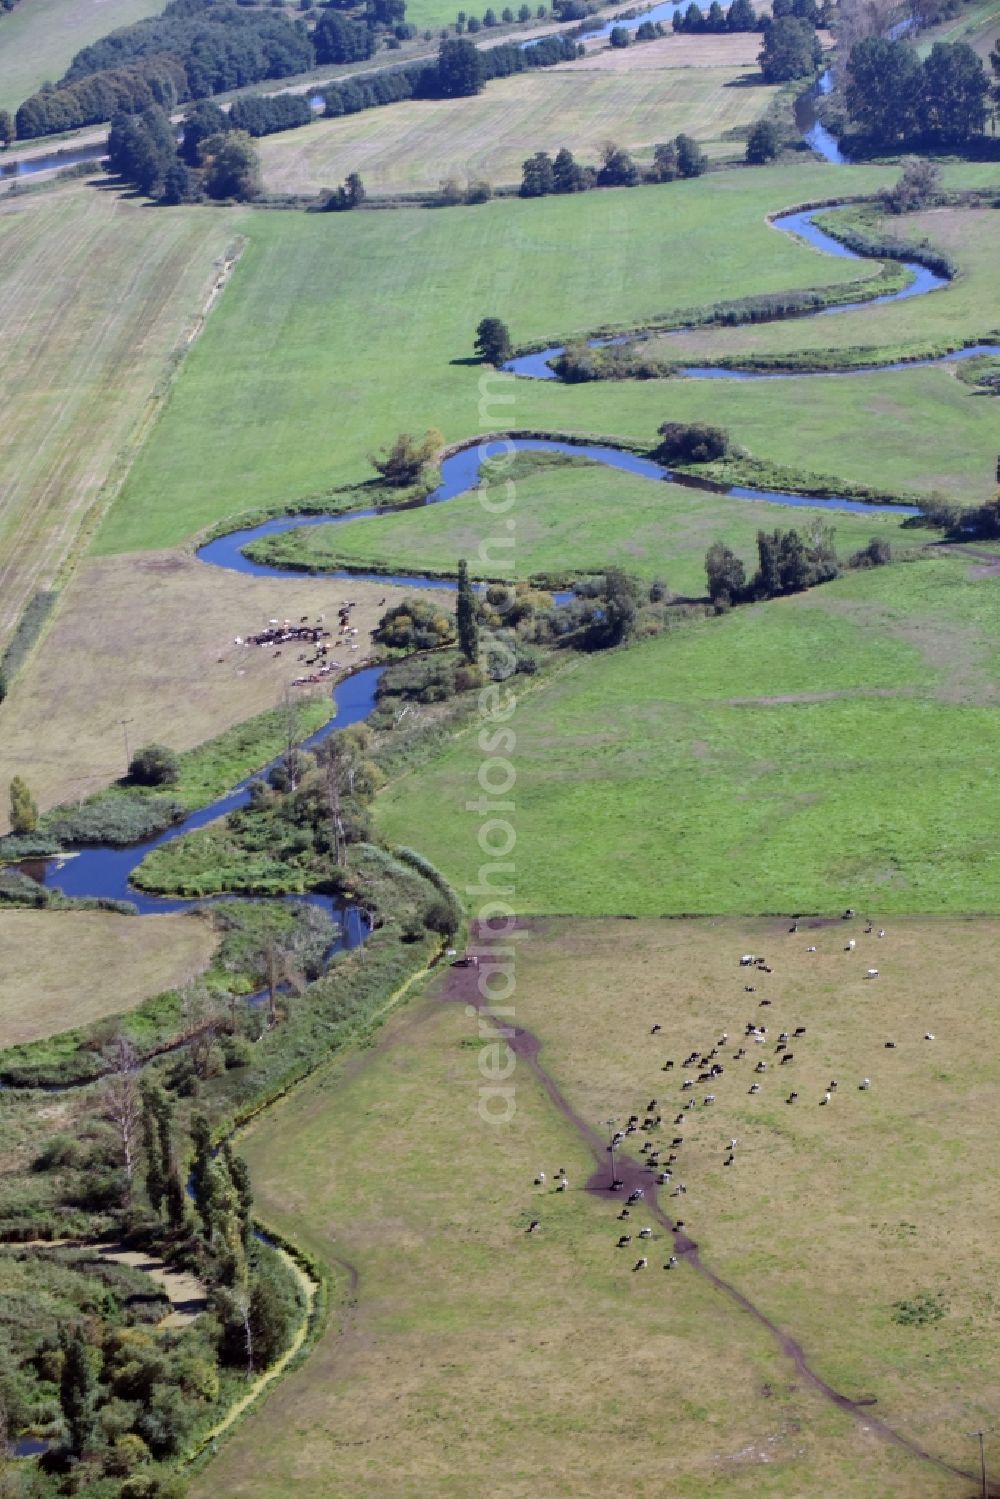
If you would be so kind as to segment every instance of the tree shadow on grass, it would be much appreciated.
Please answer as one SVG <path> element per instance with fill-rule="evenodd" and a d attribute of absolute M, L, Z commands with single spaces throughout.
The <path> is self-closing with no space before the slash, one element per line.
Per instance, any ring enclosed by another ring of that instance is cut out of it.
<path fill-rule="evenodd" d="M 723 87 L 727 89 L 740 89 L 759 88 L 767 86 L 763 77 L 759 72 L 742 74 L 726 82 Z"/>

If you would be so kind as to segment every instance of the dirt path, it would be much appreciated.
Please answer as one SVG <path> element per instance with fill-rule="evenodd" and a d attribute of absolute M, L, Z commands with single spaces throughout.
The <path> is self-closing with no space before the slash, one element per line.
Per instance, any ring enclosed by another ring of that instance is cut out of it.
<path fill-rule="evenodd" d="M 157 1256 L 138 1250 L 130 1250 L 121 1245 L 69 1238 L 47 1240 L 41 1239 L 11 1242 L 6 1247 L 19 1249 L 30 1248 L 39 1249 L 68 1248 L 97 1253 L 101 1258 L 144 1271 L 165 1293 L 173 1309 L 156 1326 L 167 1328 L 176 1328 L 188 1326 L 208 1306 L 208 1290 L 206 1285 L 192 1274 L 173 1268 Z"/>
<path fill-rule="evenodd" d="M 856 1419 L 866 1433 L 871 1433 L 939 1470 L 961 1479 L 978 1482 L 978 1475 L 943 1460 L 872 1413 L 869 1403 L 852 1399 L 834 1388 L 812 1367 L 802 1346 L 732 1284 L 719 1275 L 703 1260 L 697 1243 L 660 1207 L 654 1172 L 620 1152 L 615 1161 L 615 1175 L 622 1186 L 614 1191 L 611 1186 L 607 1143 L 574 1109 L 539 1060 L 541 1041 L 531 1032 L 516 1024 L 503 1032 L 515 1056 L 528 1067 L 560 1115 L 569 1123 L 594 1156 L 595 1168 L 584 1189 L 607 1199 L 608 1203 L 619 1206 L 628 1194 L 641 1187 L 644 1207 L 673 1237 L 674 1253 L 767 1331 L 804 1380 L 816 1393 Z M 476 968 L 452 968 L 437 995 L 441 1002 L 470 1006 L 488 1013 L 491 1005 L 480 996 Z M 480 930 L 475 935 L 476 948 L 481 952 L 489 946 L 490 935 Z M 1000 1487 L 990 1484 L 987 1499 L 1000 1499 Z"/>
<path fill-rule="evenodd" d="M 979 578 L 1000 575 L 1000 554 L 963 543 L 952 545 L 940 543 L 936 549 L 952 556 L 979 561 L 985 565 L 971 569 L 970 577 Z"/>

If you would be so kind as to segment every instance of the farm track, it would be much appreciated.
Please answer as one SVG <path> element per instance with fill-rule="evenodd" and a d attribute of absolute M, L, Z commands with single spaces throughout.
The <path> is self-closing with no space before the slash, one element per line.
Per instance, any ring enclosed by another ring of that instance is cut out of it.
<path fill-rule="evenodd" d="M 526 1065 L 555 1108 L 594 1156 L 595 1168 L 583 1189 L 616 1204 L 636 1188 L 642 1188 L 644 1208 L 671 1234 L 677 1256 L 766 1330 L 811 1389 L 838 1409 L 852 1416 L 867 1431 L 941 1472 L 976 1483 L 979 1476 L 940 1458 L 872 1412 L 868 1402 L 855 1400 L 834 1388 L 816 1371 L 801 1344 L 734 1285 L 711 1268 L 703 1259 L 698 1245 L 660 1206 L 653 1174 L 621 1152 L 616 1159 L 616 1178 L 623 1184 L 615 1193 L 608 1185 L 607 1143 L 578 1114 L 540 1060 L 542 1042 L 533 1032 L 513 1023 L 500 1031 L 515 1056 Z M 442 1004 L 459 1004 L 491 1016 L 491 1005 L 479 992 L 477 967 L 452 968 L 436 996 Z M 487 958 L 493 935 L 482 925 L 473 932 L 473 945 L 480 955 Z M 1000 1488 L 990 1483 L 987 1490 L 988 1499 L 1000 1499 Z"/>

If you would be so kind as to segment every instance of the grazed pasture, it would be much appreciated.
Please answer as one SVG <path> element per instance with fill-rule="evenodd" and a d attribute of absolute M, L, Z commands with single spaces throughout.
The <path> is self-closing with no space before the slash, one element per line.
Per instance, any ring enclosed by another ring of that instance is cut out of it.
<path fill-rule="evenodd" d="M 121 776 L 125 768 L 121 718 L 128 718 L 131 747 L 156 740 L 186 750 L 282 701 L 287 682 L 302 671 L 295 652 L 235 647 L 234 638 L 262 628 L 270 617 L 330 616 L 335 602 L 347 597 L 358 599 L 357 620 L 364 644 L 383 610 L 399 594 L 385 586 L 295 578 L 272 580 L 248 577 L 208 567 L 184 552 L 85 560 L 59 602 L 58 613 L 33 662 L 3 705 L 3 733 L 0 742 L 0 785 L 16 773 L 27 775 L 41 808 L 89 794 Z M 364 651 L 346 655 L 341 664 L 350 666 Z M 0 825 L 6 825 L 6 799 L 0 806 Z"/>
<path fill-rule="evenodd" d="M 333 1269 L 332 1320 L 308 1362 L 271 1395 L 266 1421 L 245 1423 L 194 1487 L 194 1495 L 341 1495 L 433 1493 L 603 1493 L 621 1480 L 622 1451 L 627 1451 L 629 1494 L 796 1496 L 817 1493 L 965 1499 L 963 1482 L 886 1445 L 865 1422 L 822 1401 L 779 1353 L 771 1336 L 685 1266 L 664 1272 L 672 1241 L 658 1225 L 650 1243 L 615 1249 L 619 1229 L 644 1223 L 641 1203 L 627 1226 L 615 1221 L 619 1203 L 582 1190 L 595 1159 L 522 1062 L 515 1069 L 516 1113 L 507 1126 L 484 1125 L 476 1110 L 482 1040 L 461 1005 L 440 1006 L 432 997 L 390 1023 L 375 1048 L 336 1062 L 243 1137 L 263 1214 Z M 554 922 L 534 925 L 518 943 L 516 1019 L 542 1039 L 541 1062 L 588 1125 L 680 1095 L 680 1077 L 660 1073 L 661 1056 L 741 1030 L 748 1002 L 736 957 L 750 947 L 773 959 L 774 1016 L 805 1022 L 798 1110 L 769 1095 L 749 1099 L 740 1068 L 691 1124 L 684 1219 L 708 1263 L 801 1340 L 813 1367 L 853 1398 L 876 1398 L 875 1414 L 961 1466 L 973 1458 L 964 1432 L 982 1420 L 996 1356 L 993 1299 L 977 1275 L 997 1226 L 989 1189 L 986 1100 L 996 1090 L 987 976 L 996 927 L 963 923 L 890 928 L 878 956 L 886 974 L 876 987 L 859 978 L 867 953 L 841 962 L 841 926 L 785 941 L 784 923 Z M 943 1320 L 921 1328 L 893 1321 L 893 1304 L 925 1292 L 942 1297 Z M 829 1067 L 844 1075 L 835 1108 L 816 1108 Z M 731 1134 L 740 1137 L 737 1167 L 720 1166 Z M 862 1065 L 874 1081 L 869 1095 L 854 1091 Z M 567 1194 L 551 1190 L 560 1165 L 571 1181 Z M 900 1040 L 895 1055 L 880 1049 L 890 1032 Z M 969 1224 L 959 1250 L 951 1224 Z M 637 1252 L 647 1253 L 649 1269 L 634 1273 Z M 963 1107 L 969 1089 L 983 1107 Z"/>

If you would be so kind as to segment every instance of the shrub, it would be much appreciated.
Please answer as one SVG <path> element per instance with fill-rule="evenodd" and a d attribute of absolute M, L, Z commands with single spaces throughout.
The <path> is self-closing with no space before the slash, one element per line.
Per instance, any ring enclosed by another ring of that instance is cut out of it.
<path fill-rule="evenodd" d="M 885 539 L 876 537 L 871 539 L 867 546 L 854 553 L 849 560 L 849 567 L 854 568 L 870 568 L 888 565 L 893 561 L 891 544 Z"/>
<path fill-rule="evenodd" d="M 436 429 L 429 429 L 422 440 L 416 439 L 408 433 L 400 433 L 391 446 L 382 450 L 379 454 L 370 455 L 370 460 L 377 471 L 387 483 L 395 487 L 403 487 L 415 484 L 443 444 L 443 435 Z"/>
<path fill-rule="evenodd" d="M 425 927 L 447 939 L 452 938 L 461 921 L 461 913 L 455 902 L 442 898 L 430 902 L 425 911 L 423 919 Z"/>
<path fill-rule="evenodd" d="M 45 829 L 62 844 L 73 845 L 111 844 L 122 846 L 140 842 L 162 831 L 182 819 L 186 810 L 183 803 L 171 797 L 150 797 L 137 794 L 118 794 L 104 797 L 76 808 L 57 809 L 45 818 Z"/>
<path fill-rule="evenodd" d="M 656 459 L 664 464 L 691 463 L 706 463 L 726 457 L 730 449 L 728 436 L 724 429 L 703 423 L 686 423 L 666 422 L 657 429 L 663 440 L 653 452 Z"/>
<path fill-rule="evenodd" d="M 892 1320 L 900 1325 L 925 1326 L 941 1320 L 946 1314 L 947 1308 L 938 1295 L 923 1292 L 910 1299 L 901 1299 L 893 1304 Z"/>
<path fill-rule="evenodd" d="M 442 645 L 455 643 L 456 635 L 454 616 L 445 613 L 432 602 L 424 599 L 409 598 L 385 612 L 372 637 L 378 642 L 397 649 L 432 649 Z"/>
<path fill-rule="evenodd" d="M 129 768 L 129 779 L 136 784 L 152 786 L 175 784 L 179 777 L 179 760 L 177 754 L 167 747 L 157 743 L 153 743 L 138 750 L 132 758 Z"/>
<path fill-rule="evenodd" d="M 883 205 L 892 214 L 900 214 L 917 210 L 934 202 L 940 193 L 941 185 L 940 168 L 932 162 L 914 157 L 904 159 L 902 174 L 891 188 L 883 189 L 879 196 Z"/>

